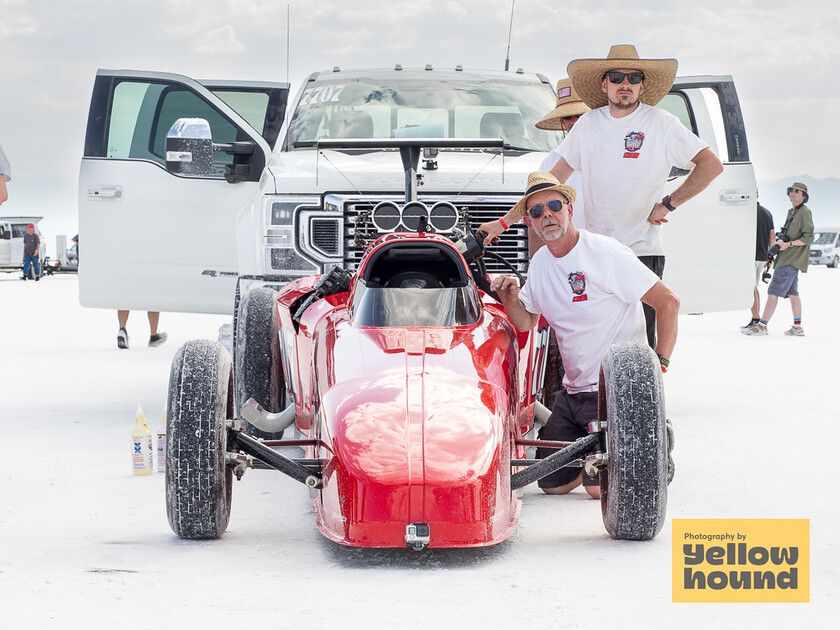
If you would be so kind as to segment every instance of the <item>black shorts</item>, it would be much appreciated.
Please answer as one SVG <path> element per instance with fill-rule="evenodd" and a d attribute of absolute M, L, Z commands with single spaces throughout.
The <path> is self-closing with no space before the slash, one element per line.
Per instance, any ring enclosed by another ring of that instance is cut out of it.
<path fill-rule="evenodd" d="M 548 421 L 539 433 L 539 439 L 545 440 L 571 442 L 588 435 L 587 424 L 598 419 L 598 392 L 583 392 L 576 394 L 569 394 L 562 388 L 555 394 L 553 409 Z M 539 480 L 537 485 L 541 488 L 552 488 L 565 485 L 573 481 L 580 472 L 581 468 L 573 467 L 565 467 Z M 583 474 L 583 485 L 588 486 L 599 485 L 599 477 L 590 478 L 587 474 Z M 537 457 L 542 459 L 554 453 L 556 449 L 537 448 Z"/>

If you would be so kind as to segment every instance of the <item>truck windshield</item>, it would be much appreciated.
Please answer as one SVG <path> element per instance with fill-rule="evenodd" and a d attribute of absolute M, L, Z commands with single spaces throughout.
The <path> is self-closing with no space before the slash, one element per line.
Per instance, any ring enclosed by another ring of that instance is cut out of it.
<path fill-rule="evenodd" d="M 535 128 L 535 123 L 556 105 L 553 91 L 544 84 L 509 81 L 434 80 L 430 79 L 375 82 L 369 78 L 353 80 L 316 80 L 309 83 L 302 94 L 290 123 L 287 140 L 289 150 L 313 147 L 319 139 L 354 138 L 503 138 L 510 148 L 528 151 L 549 151 L 558 145 L 561 139 L 559 133 Z"/>
<path fill-rule="evenodd" d="M 815 235 L 814 244 L 817 245 L 829 244 L 833 244 L 836 238 L 837 234 L 836 232 L 816 232 Z"/>

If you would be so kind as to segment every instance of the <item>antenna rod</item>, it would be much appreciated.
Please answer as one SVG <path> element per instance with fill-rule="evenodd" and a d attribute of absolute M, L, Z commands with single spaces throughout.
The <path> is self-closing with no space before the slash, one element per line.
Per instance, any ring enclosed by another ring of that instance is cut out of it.
<path fill-rule="evenodd" d="M 514 12 L 515 0 L 512 0 L 511 13 L 509 30 L 509 34 L 505 64 L 504 70 L 507 71 L 509 70 L 509 58 L 510 46 L 512 30 L 513 18 Z"/>
<path fill-rule="evenodd" d="M 289 67 L 290 45 L 290 6 L 291 5 L 287 4 L 287 49 L 286 72 L 286 83 L 290 82 L 289 81 Z"/>

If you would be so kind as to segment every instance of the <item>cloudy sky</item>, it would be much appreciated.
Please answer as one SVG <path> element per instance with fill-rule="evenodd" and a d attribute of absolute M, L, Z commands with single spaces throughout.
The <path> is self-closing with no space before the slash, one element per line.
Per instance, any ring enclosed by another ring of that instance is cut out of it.
<path fill-rule="evenodd" d="M 25 178 L 60 178 L 75 181 L 82 150 L 88 103 L 97 67 L 168 71 L 199 78 L 290 81 L 294 89 L 309 72 L 334 67 L 424 66 L 504 68 L 511 12 L 511 0 L 288 0 L 0 0 L 0 141 L 11 161 L 14 176 Z M 568 61 L 581 57 L 604 57 L 614 43 L 634 43 L 642 57 L 677 57 L 680 75 L 723 74 L 733 75 L 745 114 L 750 150 L 759 181 L 806 174 L 819 178 L 840 176 L 838 118 L 840 107 L 840 7 L 835 0 L 706 0 L 699 4 L 656 0 L 590 1 L 573 3 L 562 0 L 515 0 L 509 65 L 544 74 L 554 81 L 565 76 Z M 291 17 L 290 58 L 287 54 L 287 10 Z"/>

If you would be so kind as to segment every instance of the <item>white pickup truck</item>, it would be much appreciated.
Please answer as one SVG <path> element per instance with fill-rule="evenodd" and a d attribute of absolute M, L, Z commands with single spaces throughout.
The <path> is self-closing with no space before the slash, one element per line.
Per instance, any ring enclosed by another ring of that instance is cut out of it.
<path fill-rule="evenodd" d="M 445 201 L 466 212 L 473 227 L 504 214 L 523 192 L 526 177 L 562 138 L 533 126 L 555 103 L 551 82 L 536 73 L 404 68 L 346 71 L 338 68 L 310 75 L 286 114 L 289 87 L 280 83 L 197 81 L 180 75 L 119 70 L 98 70 L 94 87 L 79 181 L 79 225 L 86 252 L 80 268 L 80 300 L 83 306 L 232 314 L 236 281 L 239 276 L 270 276 L 276 284 L 320 272 L 333 263 L 351 269 L 376 234 L 369 215 L 382 200 L 406 204 L 406 177 L 426 209 Z M 747 308 L 752 296 L 756 185 L 737 96 L 731 76 L 679 77 L 661 105 L 709 144 L 724 162 L 724 171 L 706 190 L 670 216 L 663 231 L 668 257 L 665 280 L 680 296 L 684 313 Z M 167 135 L 176 120 L 203 119 L 212 137 L 212 166 L 199 168 L 190 152 L 167 151 Z M 494 250 L 523 272 L 527 271 L 527 235 L 521 223 L 507 231 Z M 400 163 L 399 143 L 415 145 L 417 173 Z M 665 192 L 677 187 L 685 172 L 672 175 Z M 488 272 L 506 271 L 488 260 Z"/>

